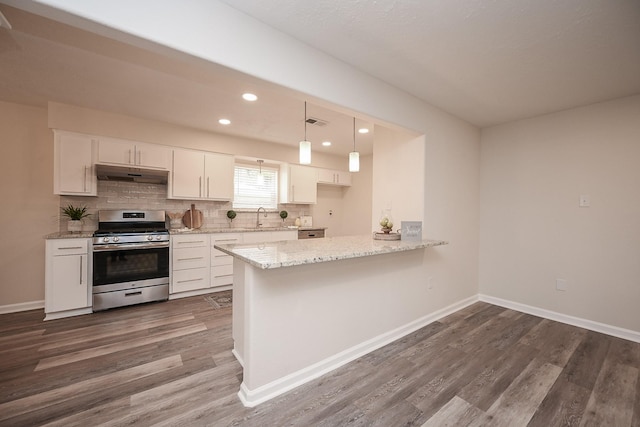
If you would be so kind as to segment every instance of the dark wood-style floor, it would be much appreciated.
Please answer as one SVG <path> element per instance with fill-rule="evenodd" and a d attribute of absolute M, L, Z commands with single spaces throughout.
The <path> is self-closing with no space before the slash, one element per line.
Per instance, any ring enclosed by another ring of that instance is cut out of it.
<path fill-rule="evenodd" d="M 638 344 L 483 303 L 475 304 L 256 408 L 244 408 L 237 397 L 243 371 L 231 354 L 231 308 L 213 309 L 202 296 L 120 309 L 73 318 L 42 322 L 42 310 L 0 316 L 0 426 L 93 426 L 97 425 L 254 426 L 400 426 L 405 425 L 450 426 L 540 426 L 573 425 L 622 427 L 640 425 L 640 348 Z"/>

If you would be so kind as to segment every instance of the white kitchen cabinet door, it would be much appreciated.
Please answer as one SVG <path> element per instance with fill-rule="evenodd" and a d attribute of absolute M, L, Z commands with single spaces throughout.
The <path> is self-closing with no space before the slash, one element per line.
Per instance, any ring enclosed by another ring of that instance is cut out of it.
<path fill-rule="evenodd" d="M 296 165 L 282 165 L 280 172 L 280 203 L 307 204 L 313 204 L 317 203 L 317 191 L 318 173 L 316 168 Z"/>
<path fill-rule="evenodd" d="M 351 175 L 349 172 L 336 170 L 326 169 L 318 169 L 318 184 L 324 184 L 342 186 L 351 186 Z"/>
<path fill-rule="evenodd" d="M 94 154 L 97 144 L 97 140 L 88 135 L 78 134 L 54 130 L 54 194 L 63 195 L 72 195 L 93 196 L 97 195 L 97 180 L 93 164 Z"/>
<path fill-rule="evenodd" d="M 233 188 L 234 158 L 230 155 L 189 150 L 183 150 L 173 149 L 173 166 L 169 189 L 169 198 L 195 200 L 233 200 Z"/>
<path fill-rule="evenodd" d="M 101 164 L 107 164 L 158 169 L 165 170 L 169 168 L 171 150 L 167 147 L 151 144 L 131 141 L 113 138 L 103 138 L 99 141 L 97 161 Z"/>
<path fill-rule="evenodd" d="M 169 198 L 198 200 L 202 197 L 202 184 L 204 168 L 204 155 L 202 152 L 187 150 L 183 150 L 173 149 L 173 164 L 169 189 Z"/>
<path fill-rule="evenodd" d="M 234 192 L 234 157 L 230 155 L 211 153 L 206 153 L 204 161 L 205 167 L 204 175 L 205 179 L 203 185 L 203 198 L 210 200 L 232 200 Z"/>
<path fill-rule="evenodd" d="M 82 314 L 69 311 L 81 309 L 90 309 L 91 304 L 90 295 L 88 252 L 88 239 L 57 239 L 47 241 L 46 245 L 45 304 L 45 312 L 49 318 L 65 317 L 67 315 Z M 68 314 L 60 314 L 60 312 L 67 312 Z"/>

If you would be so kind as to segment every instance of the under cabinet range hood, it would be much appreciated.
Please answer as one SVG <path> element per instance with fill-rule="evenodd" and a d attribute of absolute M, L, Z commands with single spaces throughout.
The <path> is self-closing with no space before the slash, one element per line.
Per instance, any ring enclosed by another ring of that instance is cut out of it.
<path fill-rule="evenodd" d="M 122 181 L 153 184 L 167 184 L 168 180 L 168 171 L 157 170 L 126 167 L 107 165 L 101 165 L 96 165 L 97 179 L 101 180 Z"/>

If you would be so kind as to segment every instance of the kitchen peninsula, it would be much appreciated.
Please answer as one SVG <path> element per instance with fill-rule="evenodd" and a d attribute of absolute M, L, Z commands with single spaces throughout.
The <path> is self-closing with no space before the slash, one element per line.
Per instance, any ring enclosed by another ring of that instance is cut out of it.
<path fill-rule="evenodd" d="M 366 235 L 309 240 L 298 240 L 256 244 L 218 245 L 214 247 L 234 257 L 233 335 L 235 355 L 243 366 L 244 374 L 239 396 L 246 406 L 254 406 L 302 384 L 409 333 L 433 321 L 423 306 L 428 297 L 428 281 L 424 274 L 423 263 L 429 254 L 421 249 L 448 244 L 440 240 L 406 241 L 380 241 Z"/>

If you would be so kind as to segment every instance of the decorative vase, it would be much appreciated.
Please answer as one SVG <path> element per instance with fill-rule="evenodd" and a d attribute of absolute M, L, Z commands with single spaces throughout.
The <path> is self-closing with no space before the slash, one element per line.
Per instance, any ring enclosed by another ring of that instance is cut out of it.
<path fill-rule="evenodd" d="M 83 225 L 81 220 L 69 220 L 67 223 L 67 230 L 70 232 L 74 233 L 78 233 L 82 231 L 82 227 Z"/>

